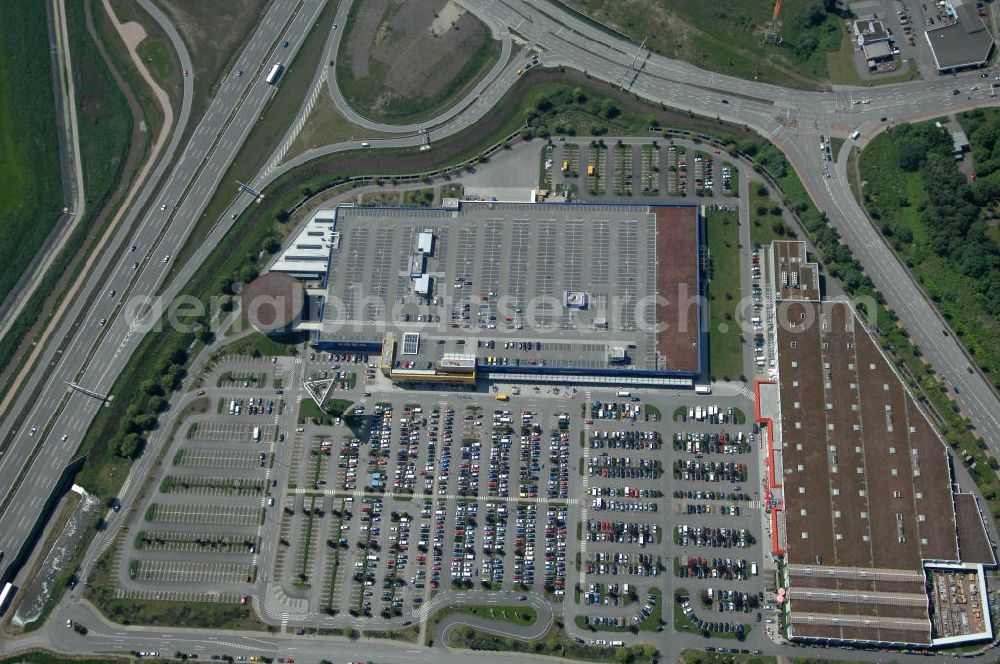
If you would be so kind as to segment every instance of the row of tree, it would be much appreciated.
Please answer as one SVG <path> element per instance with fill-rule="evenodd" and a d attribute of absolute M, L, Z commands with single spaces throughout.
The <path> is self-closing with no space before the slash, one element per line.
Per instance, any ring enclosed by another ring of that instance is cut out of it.
<path fill-rule="evenodd" d="M 952 270 L 966 280 L 970 288 L 980 295 L 984 310 L 994 317 L 1000 316 L 1000 249 L 987 232 L 988 221 L 984 213 L 1000 201 L 1000 184 L 984 177 L 996 167 L 988 163 L 991 158 L 978 144 L 973 153 L 978 179 L 973 183 L 959 170 L 953 157 L 951 136 L 943 128 L 928 123 L 916 126 L 906 124 L 892 130 L 890 137 L 896 149 L 900 168 L 909 172 L 919 172 L 928 201 L 917 208 L 918 219 L 926 231 L 926 249 L 945 259 Z M 990 154 L 997 139 L 991 124 L 984 121 L 971 135 L 978 138 L 991 138 Z M 912 242 L 912 231 L 900 228 L 902 234 L 899 239 L 905 244 Z M 974 157 L 977 152 L 984 156 L 983 163 Z"/>

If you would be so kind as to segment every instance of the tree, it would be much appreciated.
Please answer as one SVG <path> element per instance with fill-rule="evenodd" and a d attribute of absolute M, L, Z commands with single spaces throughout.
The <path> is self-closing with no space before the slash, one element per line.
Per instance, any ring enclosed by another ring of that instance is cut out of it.
<path fill-rule="evenodd" d="M 913 172 L 917 171 L 923 162 L 927 152 L 927 142 L 919 136 L 908 136 L 896 141 L 899 165 L 904 171 Z"/>
<path fill-rule="evenodd" d="M 803 58 L 807 58 L 814 53 L 818 45 L 817 40 L 810 34 L 804 34 L 799 40 L 795 48 L 797 53 Z"/>
<path fill-rule="evenodd" d="M 143 442 L 142 438 L 136 433 L 128 433 L 118 440 L 114 449 L 114 453 L 121 458 L 130 459 L 134 458 L 140 447 Z"/>
<path fill-rule="evenodd" d="M 601 102 L 600 109 L 601 115 L 610 120 L 616 117 L 620 114 L 620 111 L 613 101 L 612 99 L 606 98 Z"/>
<path fill-rule="evenodd" d="M 163 392 L 161 385 L 152 379 L 146 379 L 140 383 L 139 389 L 143 393 L 150 396 L 161 396 Z"/>

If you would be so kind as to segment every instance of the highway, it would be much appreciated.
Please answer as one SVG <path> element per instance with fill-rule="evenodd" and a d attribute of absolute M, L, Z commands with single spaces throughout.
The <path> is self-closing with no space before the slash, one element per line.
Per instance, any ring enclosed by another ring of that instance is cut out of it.
<path fill-rule="evenodd" d="M 244 74 L 231 74 L 222 81 L 210 105 L 167 179 L 146 200 L 152 201 L 133 232 L 129 222 L 122 225 L 111 248 L 101 258 L 83 290 L 42 355 L 38 367 L 19 390 L 0 424 L 3 455 L 0 473 L 4 509 L 0 519 L 0 579 L 5 579 L 8 567 L 14 563 L 60 473 L 75 452 L 101 402 L 80 392 L 66 390 L 69 381 L 105 395 L 144 334 L 130 309 L 157 292 L 169 270 L 170 255 L 179 249 L 275 89 L 262 81 L 273 60 L 290 61 L 325 4 L 322 0 L 281 0 L 272 4 L 235 64 Z M 124 315 L 111 315 L 124 305 Z"/>

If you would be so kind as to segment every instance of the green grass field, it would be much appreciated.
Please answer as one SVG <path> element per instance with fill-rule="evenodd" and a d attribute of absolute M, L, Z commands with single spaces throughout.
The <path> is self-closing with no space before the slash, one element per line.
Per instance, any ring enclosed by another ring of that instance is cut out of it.
<path fill-rule="evenodd" d="M 754 246 L 769 244 L 772 240 L 789 239 L 794 239 L 794 234 L 788 224 L 784 222 L 778 201 L 772 198 L 767 186 L 760 184 L 750 184 L 750 218 L 751 226 L 750 230 L 751 240 Z"/>
<path fill-rule="evenodd" d="M 5 18 L 0 24 L 0 110 L 0 210 L 0 262 L 5 266 L 0 275 L 0 300 L 6 297 L 37 252 L 60 216 L 63 207 L 58 150 L 53 77 L 45 3 L 28 0 L 13 0 L 5 5 Z"/>
<path fill-rule="evenodd" d="M 734 314 L 736 306 L 740 298 L 740 271 L 738 211 L 710 211 L 706 212 L 707 242 L 711 258 L 711 271 L 707 294 L 710 312 L 709 327 L 709 372 L 714 379 L 733 380 L 743 374 L 743 351 L 740 325 Z"/>
<path fill-rule="evenodd" d="M 133 661 L 129 658 L 110 656 L 105 655 L 98 658 L 69 658 L 46 651 L 36 650 L 19 654 L 8 658 L 0 659 L 0 664 L 112 664 L 118 662 L 126 663 Z"/>
<path fill-rule="evenodd" d="M 835 15 L 824 11 L 824 3 L 817 0 L 785 0 L 779 17 L 781 45 L 762 44 L 774 5 L 773 0 L 743 0 L 738 3 L 708 2 L 691 2 L 687 0 L 568 0 L 568 5 L 627 33 L 637 45 L 645 38 L 654 52 L 684 60 L 703 68 L 745 78 L 801 88 L 816 88 L 827 82 L 831 74 L 826 56 L 841 49 L 846 31 L 842 20 Z M 549 0 L 556 6 L 560 0 Z"/>
<path fill-rule="evenodd" d="M 83 3 L 73 3 L 67 9 L 68 21 L 74 28 L 71 32 L 71 47 L 74 57 L 74 69 L 80 114 L 80 144 L 87 204 L 96 208 L 104 204 L 118 182 L 131 141 L 132 120 L 124 96 L 118 88 L 100 53 L 84 27 L 85 21 Z M 95 24 L 103 42 L 121 41 L 107 19 L 100 2 L 92 2 Z M 123 45 L 115 61 L 129 61 Z"/>
<path fill-rule="evenodd" d="M 179 113 L 182 94 L 183 79 L 180 73 L 181 68 L 179 60 L 165 32 L 145 11 L 139 4 L 128 0 L 110 0 L 115 12 L 121 22 L 136 21 L 142 25 L 146 33 L 146 38 L 137 46 L 137 53 L 143 60 L 152 77 L 166 92 L 176 113 Z"/>
<path fill-rule="evenodd" d="M 537 613 L 535 609 L 529 606 L 510 606 L 464 605 L 449 607 L 435 614 L 434 619 L 435 624 L 447 615 L 454 613 L 467 613 L 481 618 L 506 622 L 516 625 L 523 626 L 533 625 L 537 620 Z M 430 628 L 427 632 L 433 632 Z"/>

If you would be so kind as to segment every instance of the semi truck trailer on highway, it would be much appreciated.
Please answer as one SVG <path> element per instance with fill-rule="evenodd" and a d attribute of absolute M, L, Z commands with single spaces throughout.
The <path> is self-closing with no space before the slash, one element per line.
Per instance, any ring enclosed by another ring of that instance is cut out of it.
<path fill-rule="evenodd" d="M 276 63 L 272 68 L 270 72 L 266 78 L 266 83 L 271 85 L 275 85 L 282 72 L 283 68 L 281 63 Z"/>

